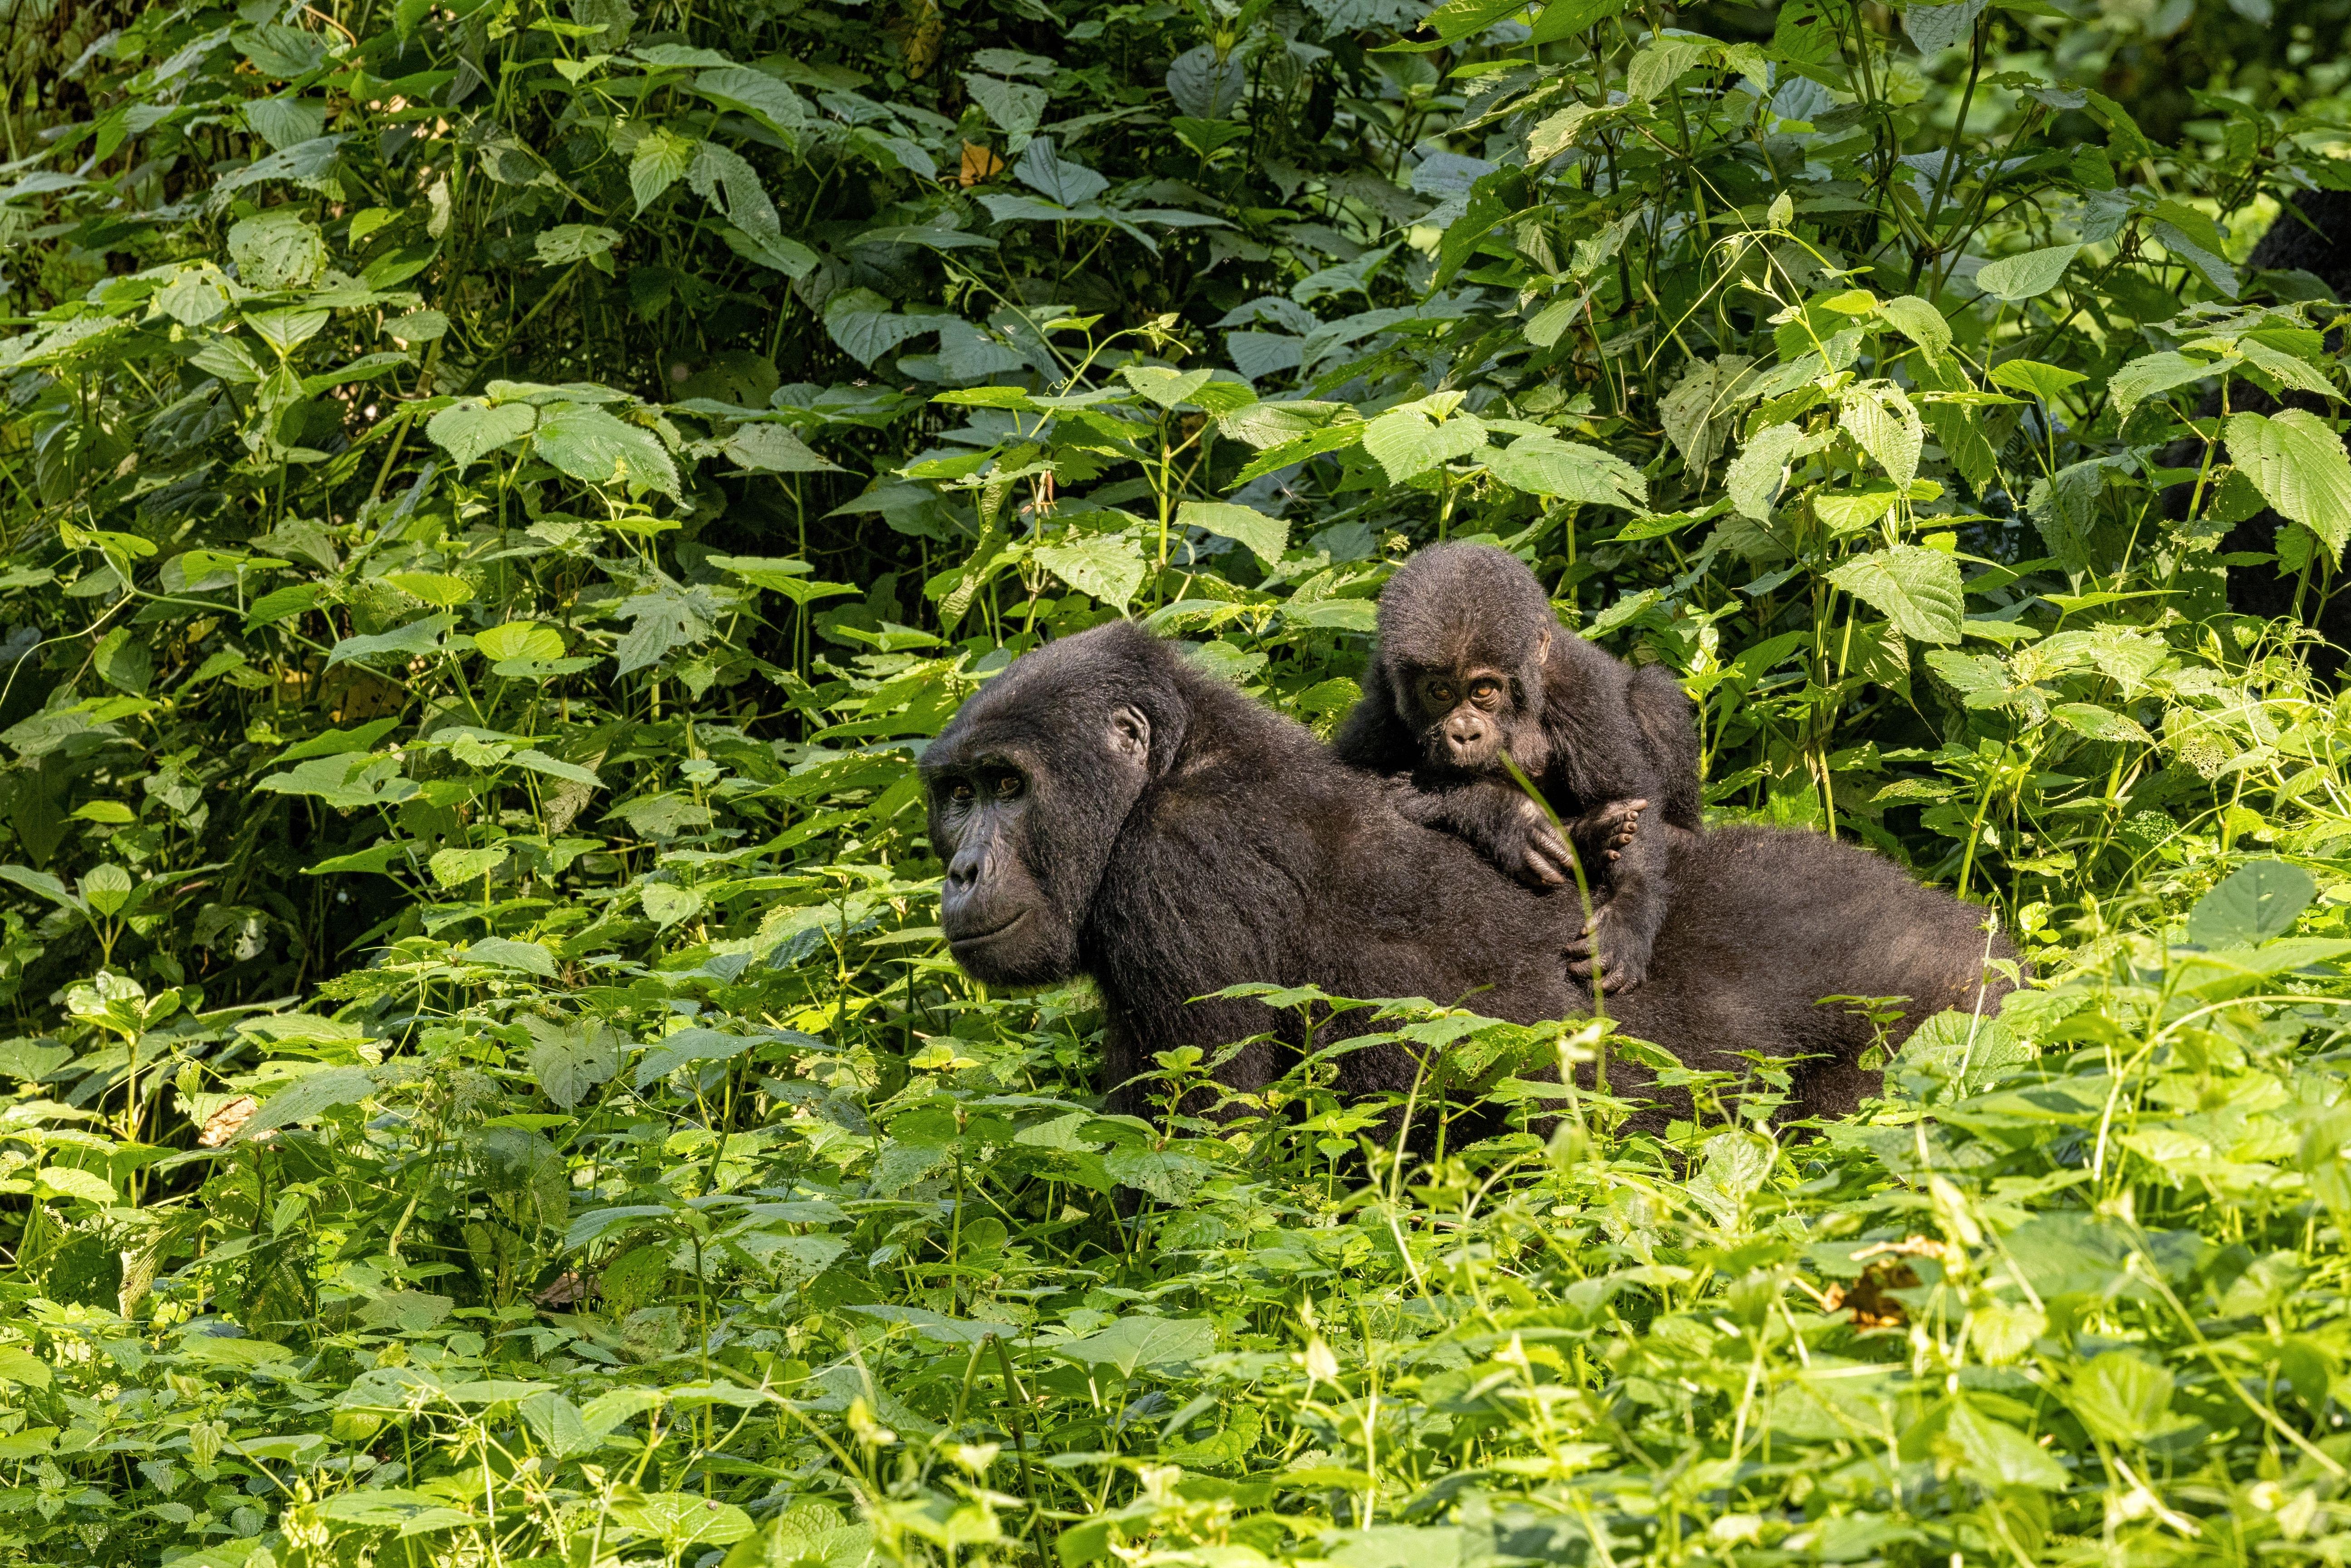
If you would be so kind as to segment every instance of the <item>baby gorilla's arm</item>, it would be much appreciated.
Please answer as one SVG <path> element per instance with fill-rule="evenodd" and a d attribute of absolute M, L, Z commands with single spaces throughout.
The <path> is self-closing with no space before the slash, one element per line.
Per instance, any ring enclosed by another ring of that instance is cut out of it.
<path fill-rule="evenodd" d="M 1536 888 L 1562 886 L 1574 880 L 1575 853 L 1552 823 L 1543 809 L 1513 785 L 1484 780 L 1473 780 L 1434 789 L 1399 787 L 1395 793 L 1398 809 L 1410 821 L 1453 833 L 1470 844 L 1505 873 Z"/>

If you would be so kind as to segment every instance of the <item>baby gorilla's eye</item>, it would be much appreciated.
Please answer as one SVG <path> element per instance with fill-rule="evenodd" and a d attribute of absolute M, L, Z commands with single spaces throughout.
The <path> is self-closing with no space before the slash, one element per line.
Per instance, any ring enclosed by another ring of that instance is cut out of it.
<path fill-rule="evenodd" d="M 1429 698 L 1437 703 L 1449 705 L 1453 700 L 1453 692 L 1449 685 L 1440 683 L 1432 683 L 1427 689 Z"/>
<path fill-rule="evenodd" d="M 1489 703 L 1500 695 L 1500 686 L 1498 682 L 1489 679 L 1477 681 L 1470 689 L 1470 696 L 1482 703 Z"/>

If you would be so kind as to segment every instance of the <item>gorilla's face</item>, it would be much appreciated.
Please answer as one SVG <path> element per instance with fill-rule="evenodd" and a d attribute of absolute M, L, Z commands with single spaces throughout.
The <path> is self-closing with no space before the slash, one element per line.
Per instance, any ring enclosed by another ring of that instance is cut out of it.
<path fill-rule="evenodd" d="M 1509 672 L 1481 663 L 1455 667 L 1425 668 L 1412 672 L 1403 685 L 1408 721 L 1420 737 L 1427 765 L 1440 770 L 1481 773 L 1496 770 L 1498 758 L 1524 722 L 1517 683 Z"/>
<path fill-rule="evenodd" d="M 1022 986 L 1068 979 L 1079 970 L 1078 934 L 1122 823 L 1150 776 L 1151 724 L 1138 706 L 1104 699 L 1095 691 L 1071 689 L 1049 659 L 1032 672 L 1016 665 L 969 702 L 925 752 L 920 768 L 929 795 L 929 838 L 946 868 L 941 895 L 941 925 L 956 961 L 972 977 L 991 984 Z"/>

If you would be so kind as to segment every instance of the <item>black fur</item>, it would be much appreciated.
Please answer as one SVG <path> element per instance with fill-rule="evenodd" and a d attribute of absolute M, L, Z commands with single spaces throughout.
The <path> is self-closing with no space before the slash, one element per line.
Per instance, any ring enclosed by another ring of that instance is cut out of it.
<path fill-rule="evenodd" d="M 1499 873 L 1462 840 L 1407 821 L 1382 781 L 1343 766 L 1302 727 L 1251 701 L 1134 626 L 1116 622 L 1029 653 L 968 701 L 924 754 L 934 847 L 948 863 L 941 921 L 959 964 L 987 983 L 1037 984 L 1085 973 L 1099 984 L 1110 1024 L 1106 1071 L 1113 1091 L 1151 1068 L 1154 1052 L 1270 1035 L 1294 1048 L 1293 1017 L 1249 1000 L 1193 1000 L 1241 981 L 1316 985 L 1338 996 L 1430 998 L 1521 1023 L 1574 1015 L 1591 1003 L 1563 965 L 1565 893 L 1538 894 Z M 1907 1021 L 2003 993 L 2000 981 L 1982 988 L 1983 912 L 1915 883 L 1887 862 L 1821 835 L 1742 827 L 1680 840 L 1674 872 L 1684 893 L 1660 932 L 1652 982 L 1611 1007 L 1631 1030 L 1698 1066 L 1734 1066 L 1733 1051 L 1827 1055 L 1799 1078 L 1803 1110 L 1827 1115 L 1851 1110 L 1865 1081 L 1853 1065 L 1872 1038 L 1844 1009 L 1812 1005 L 1827 994 L 1914 997 Z M 1416 1070 L 1402 1050 L 1379 1046 L 1341 1057 L 1341 1087 L 1352 1095 L 1407 1088 Z M 1231 1088 L 1259 1089 L 1284 1070 L 1282 1048 L 1259 1041 L 1218 1074 Z M 1337 1019 L 1322 1038 L 1341 1038 L 1370 1027 L 1360 1011 Z"/>
<path fill-rule="evenodd" d="M 1555 836 L 1502 766 L 1503 749 L 1568 825 L 1599 907 L 1571 947 L 1576 974 L 1590 975 L 1595 946 L 1605 991 L 1622 994 L 1643 982 L 1671 898 L 1670 869 L 1678 836 L 1701 830 L 1697 741 L 1690 701 L 1664 670 L 1632 667 L 1559 625 L 1547 592 L 1519 559 L 1489 546 L 1447 544 L 1416 553 L 1384 587 L 1364 698 L 1341 727 L 1333 748 L 1351 766 L 1383 776 L 1408 775 L 1415 792 L 1398 804 L 1414 820 L 1459 833 L 1506 871 L 1541 883 L 1565 880 Z M 1653 816 L 1628 838 L 1610 828 L 1628 804 L 1645 800 Z M 1472 692 L 1480 676 L 1491 677 L 1492 697 L 1483 710 Z"/>

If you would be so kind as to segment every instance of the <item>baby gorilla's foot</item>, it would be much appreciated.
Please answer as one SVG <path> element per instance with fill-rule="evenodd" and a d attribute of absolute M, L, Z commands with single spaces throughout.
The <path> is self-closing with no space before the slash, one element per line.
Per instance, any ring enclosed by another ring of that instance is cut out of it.
<path fill-rule="evenodd" d="M 1610 910 L 1604 904 L 1594 909 L 1580 933 L 1567 944 L 1570 973 L 1587 984 L 1593 983 L 1596 968 L 1601 988 L 1609 995 L 1622 995 L 1641 984 L 1646 977 L 1646 954 L 1636 963 L 1625 953 L 1620 929 L 1609 919 Z"/>
<path fill-rule="evenodd" d="M 1598 870 L 1619 858 L 1623 848 L 1632 842 L 1637 832 L 1640 818 L 1649 803 L 1645 798 L 1605 801 L 1579 818 L 1570 830 L 1571 840 L 1587 865 Z"/>

